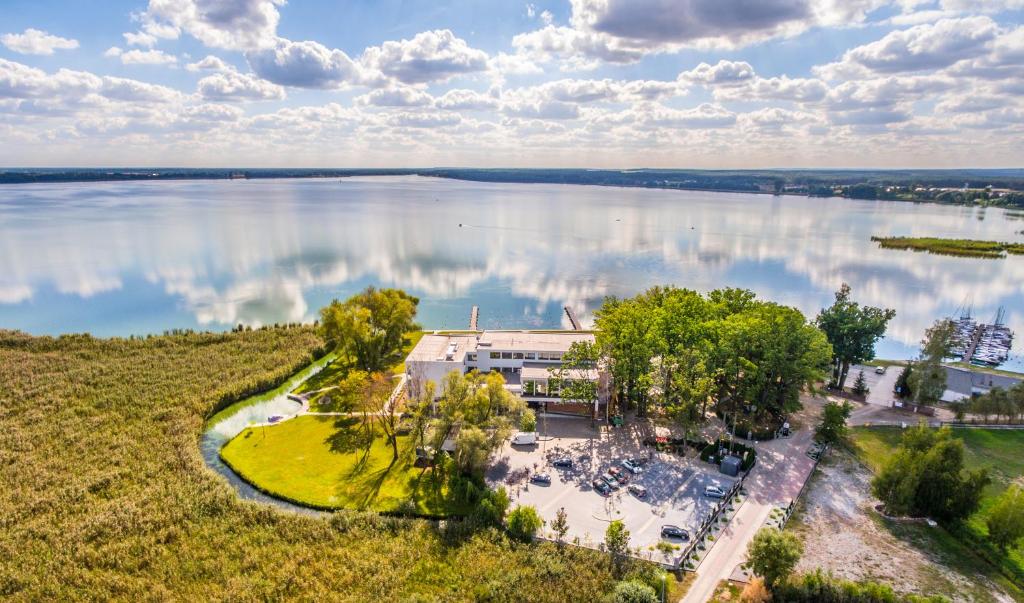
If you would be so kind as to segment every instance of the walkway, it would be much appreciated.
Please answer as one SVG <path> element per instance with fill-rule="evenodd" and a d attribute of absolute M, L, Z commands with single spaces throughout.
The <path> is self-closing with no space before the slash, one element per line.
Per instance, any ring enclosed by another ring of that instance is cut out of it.
<path fill-rule="evenodd" d="M 773 508 L 787 506 L 796 498 L 814 467 L 814 461 L 805 454 L 813 442 L 813 431 L 823 400 L 805 398 L 805 409 L 790 419 L 796 431 L 791 437 L 756 444 L 758 462 L 745 481 L 744 489 L 748 492 L 748 497 L 727 527 L 718 537 L 697 570 L 697 576 L 682 603 L 704 603 L 710 599 L 720 581 L 727 579 L 745 559 L 747 545 L 769 516 Z"/>

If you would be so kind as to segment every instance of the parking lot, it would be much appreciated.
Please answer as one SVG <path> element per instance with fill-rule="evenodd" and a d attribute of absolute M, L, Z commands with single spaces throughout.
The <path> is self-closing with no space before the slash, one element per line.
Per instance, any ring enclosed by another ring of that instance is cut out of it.
<path fill-rule="evenodd" d="M 630 547 L 641 549 L 641 555 L 658 561 L 673 562 L 685 549 L 687 542 L 679 538 L 663 540 L 678 546 L 671 554 L 653 549 L 661 540 L 661 527 L 666 524 L 681 527 L 692 536 L 719 501 L 704 495 L 705 486 L 716 485 L 727 491 L 736 480 L 716 472 L 714 467 L 698 460 L 657 453 L 651 448 L 642 446 L 629 430 L 617 430 L 609 434 L 599 434 L 590 428 L 588 422 L 577 419 L 560 418 L 548 420 L 547 436 L 533 446 L 514 446 L 507 444 L 498 454 L 487 473 L 488 484 L 495 487 L 505 485 L 514 504 L 532 504 L 546 522 L 545 533 L 550 537 L 550 525 L 560 507 L 566 510 L 569 528 L 566 540 L 572 543 L 577 537 L 581 545 L 595 547 L 603 542 L 608 522 L 618 519 L 622 521 L 631 534 Z M 592 480 L 623 460 L 641 458 L 645 463 L 640 474 L 628 473 L 628 484 L 638 484 L 647 489 L 646 497 L 640 498 L 629 492 L 626 485 L 604 497 L 591 486 Z M 555 468 L 550 461 L 567 456 L 573 460 L 572 468 Z M 543 472 L 550 476 L 550 484 L 531 483 L 528 476 Z"/>

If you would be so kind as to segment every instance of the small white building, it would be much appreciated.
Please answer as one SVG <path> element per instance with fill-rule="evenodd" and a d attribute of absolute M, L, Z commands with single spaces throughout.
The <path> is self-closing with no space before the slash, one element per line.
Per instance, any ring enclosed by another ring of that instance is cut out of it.
<path fill-rule="evenodd" d="M 563 356 L 573 343 L 581 341 L 593 343 L 596 339 L 592 333 L 577 331 L 483 331 L 478 333 L 458 334 L 425 334 L 407 358 L 405 363 L 407 375 L 411 384 L 433 381 L 437 386 L 438 396 L 445 375 L 454 370 L 464 373 L 476 370 L 482 373 L 496 371 L 502 374 L 510 391 L 522 397 L 533 407 L 546 411 L 594 417 L 602 417 L 608 400 L 609 380 L 607 373 L 596 368 L 576 370 L 566 378 L 590 380 L 597 383 L 598 397 L 590 401 L 565 401 L 561 399 L 557 380 L 551 378 L 550 369 L 560 367 Z"/>

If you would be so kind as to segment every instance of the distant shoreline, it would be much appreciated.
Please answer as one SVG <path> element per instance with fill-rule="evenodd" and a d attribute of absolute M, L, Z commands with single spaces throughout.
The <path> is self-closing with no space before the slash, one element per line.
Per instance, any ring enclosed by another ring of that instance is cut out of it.
<path fill-rule="evenodd" d="M 0 184 L 174 181 L 193 180 L 343 178 L 385 176 L 422 176 L 476 182 L 516 184 L 558 184 L 776 195 L 933 203 L 956 205 L 1024 208 L 1024 169 L 900 170 L 697 170 L 651 169 L 614 170 L 564 169 L 404 168 L 340 168 L 336 169 L 276 168 L 245 169 L 241 168 L 9 168 L 0 170 Z"/>

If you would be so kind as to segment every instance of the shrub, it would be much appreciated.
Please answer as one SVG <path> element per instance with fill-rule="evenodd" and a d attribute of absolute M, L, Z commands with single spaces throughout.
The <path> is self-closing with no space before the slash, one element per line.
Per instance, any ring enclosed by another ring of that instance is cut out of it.
<path fill-rule="evenodd" d="M 507 528 L 510 535 L 515 538 L 522 541 L 527 542 L 531 541 L 544 524 L 543 520 L 539 516 L 533 506 L 527 505 L 520 505 L 508 514 Z"/>
<path fill-rule="evenodd" d="M 537 426 L 536 413 L 531 409 L 526 409 L 522 414 L 520 420 L 520 430 L 524 432 L 534 432 Z"/>
<path fill-rule="evenodd" d="M 655 590 L 643 582 L 632 580 L 617 583 L 613 595 L 613 603 L 658 603 L 659 599 Z"/>

